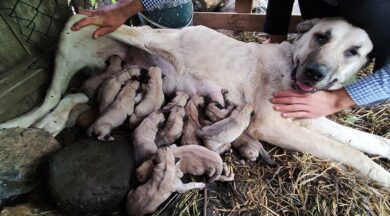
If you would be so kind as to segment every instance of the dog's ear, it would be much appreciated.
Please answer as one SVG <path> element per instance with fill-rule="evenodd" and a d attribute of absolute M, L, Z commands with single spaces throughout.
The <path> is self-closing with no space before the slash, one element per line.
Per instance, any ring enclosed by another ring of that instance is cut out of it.
<path fill-rule="evenodd" d="M 307 32 L 316 24 L 321 20 L 317 18 L 315 19 L 306 20 L 302 22 L 301 22 L 297 25 L 297 29 L 298 33 L 303 33 Z"/>

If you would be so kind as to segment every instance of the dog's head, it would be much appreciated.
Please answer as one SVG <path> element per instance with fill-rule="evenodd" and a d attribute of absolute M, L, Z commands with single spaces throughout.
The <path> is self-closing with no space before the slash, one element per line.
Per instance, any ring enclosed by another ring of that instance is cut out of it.
<path fill-rule="evenodd" d="M 327 18 L 323 19 L 318 19 L 310 20 L 300 23 L 297 28 L 300 34 L 295 40 L 293 44 L 293 52 L 294 70 L 292 74 L 292 78 L 294 82 L 294 87 L 298 90 L 305 92 L 314 92 L 318 90 L 330 90 L 340 88 L 350 81 L 357 72 L 367 63 L 369 59 L 368 55 L 371 51 L 373 47 L 372 43 L 365 31 L 352 25 L 341 19 L 333 18 Z"/>

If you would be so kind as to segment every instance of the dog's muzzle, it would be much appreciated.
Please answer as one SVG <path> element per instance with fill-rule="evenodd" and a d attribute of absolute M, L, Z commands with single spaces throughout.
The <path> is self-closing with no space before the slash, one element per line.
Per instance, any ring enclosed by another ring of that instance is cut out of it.
<path fill-rule="evenodd" d="M 330 82 L 325 86 L 320 88 L 316 87 L 317 84 L 325 79 L 329 72 L 329 68 L 326 65 L 313 62 L 308 62 L 301 70 L 303 71 L 299 71 L 300 67 L 299 63 L 294 69 L 292 73 L 293 87 L 295 89 L 302 92 L 307 93 L 313 93 L 319 90 L 325 90 L 330 88 L 337 80 L 337 79 L 333 80 Z M 297 73 L 300 72 L 300 74 Z"/>

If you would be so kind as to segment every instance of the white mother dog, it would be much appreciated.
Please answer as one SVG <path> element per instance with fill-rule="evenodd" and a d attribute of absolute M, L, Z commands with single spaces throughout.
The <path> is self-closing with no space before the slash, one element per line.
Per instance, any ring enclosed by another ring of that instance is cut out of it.
<path fill-rule="evenodd" d="M 165 93 L 180 90 L 192 94 L 210 95 L 215 101 L 221 101 L 220 89 L 228 89 L 233 103 L 249 102 L 254 105 L 255 113 L 247 130 L 253 137 L 281 147 L 309 153 L 351 166 L 367 177 L 390 189 L 390 173 L 367 157 L 361 151 L 390 159 L 390 140 L 342 126 L 323 118 L 293 121 L 282 118 L 278 112 L 274 111 L 269 101 L 274 92 L 288 89 L 294 86 L 302 91 L 310 92 L 322 89 L 338 89 L 350 80 L 368 60 L 367 56 L 373 45 L 364 31 L 338 19 L 311 20 L 297 26 L 300 34 L 293 44 L 283 43 L 279 45 L 271 44 L 266 45 L 240 42 L 203 26 L 190 27 L 179 30 L 152 29 L 148 27 L 133 27 L 123 26 L 109 35 L 94 40 L 90 37 L 97 27 L 88 26 L 75 33 L 70 30 L 71 26 L 84 16 L 76 15 L 70 19 L 62 33 L 55 63 L 54 77 L 43 104 L 38 108 L 22 116 L 1 124 L 0 129 L 19 126 L 28 127 L 44 116 L 57 105 L 72 76 L 83 67 L 104 67 L 106 59 L 115 54 L 121 56 L 125 61 L 145 67 L 156 65 L 160 67 L 165 75 L 163 86 Z"/>

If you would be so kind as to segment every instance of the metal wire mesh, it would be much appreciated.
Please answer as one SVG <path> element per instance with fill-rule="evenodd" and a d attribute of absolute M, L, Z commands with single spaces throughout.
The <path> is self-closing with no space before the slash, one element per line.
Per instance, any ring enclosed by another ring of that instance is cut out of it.
<path fill-rule="evenodd" d="M 106 0 L 30 0 L 1 0 L 0 5 L 0 12 L 3 17 L 5 17 L 12 22 L 12 28 L 16 26 L 16 30 L 28 43 L 33 44 L 42 50 L 47 50 L 48 49 L 57 43 L 59 35 L 63 27 L 70 15 L 74 14 L 74 8 L 80 8 L 91 9 L 108 4 L 116 1 Z"/>
<path fill-rule="evenodd" d="M 28 43 L 33 44 L 39 48 L 43 49 L 47 48 L 52 44 L 57 42 L 59 34 L 68 18 L 72 13 L 67 0 L 9 0 L 0 2 L 0 14 L 11 22 L 10 28 L 14 28 L 13 30 L 18 32 Z"/>

